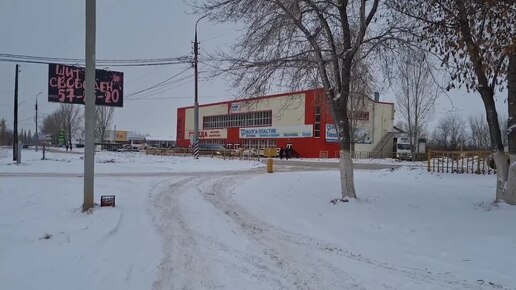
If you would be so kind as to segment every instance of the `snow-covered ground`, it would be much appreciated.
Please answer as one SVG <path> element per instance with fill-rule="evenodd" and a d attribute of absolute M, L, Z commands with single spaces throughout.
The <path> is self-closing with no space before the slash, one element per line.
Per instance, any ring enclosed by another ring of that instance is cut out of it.
<path fill-rule="evenodd" d="M 26 151 L 23 166 L 12 165 L 10 151 L 0 149 L 0 289 L 229 289 L 516 289 L 516 232 L 514 228 L 516 208 L 505 205 L 493 206 L 495 176 L 430 174 L 420 167 L 375 171 L 355 170 L 355 177 L 359 200 L 334 204 L 329 201 L 340 196 L 338 171 L 299 172 L 293 167 L 286 167 L 287 172 L 265 173 L 261 163 L 201 158 L 148 156 L 131 153 L 97 153 L 96 172 L 122 173 L 116 176 L 104 175 L 96 179 L 96 202 L 101 194 L 116 194 L 116 208 L 96 208 L 91 215 L 81 213 L 82 179 L 75 176 L 36 176 L 40 172 L 82 172 L 81 155 L 54 153 L 48 155 L 53 161 L 41 161 L 39 156 Z M 162 171 L 184 173 L 180 175 L 151 175 Z M 19 172 L 15 178 L 9 172 Z M 102 162 L 113 159 L 113 163 Z"/>
<path fill-rule="evenodd" d="M 231 160 L 223 160 L 219 158 L 203 158 L 196 160 L 191 157 L 161 156 L 147 155 L 143 152 L 96 152 L 95 161 L 95 173 L 128 173 L 171 172 L 193 172 L 204 171 L 237 170 L 246 169 L 250 167 L 262 167 L 265 165 L 257 161 Z M 60 152 L 46 152 L 45 160 L 41 160 L 42 156 L 41 149 L 38 153 L 33 150 L 22 150 L 22 163 L 18 165 L 12 161 L 12 151 L 5 147 L 0 149 L 0 173 L 5 172 L 15 173 L 18 172 L 41 172 L 64 173 L 83 173 L 83 154 Z"/>

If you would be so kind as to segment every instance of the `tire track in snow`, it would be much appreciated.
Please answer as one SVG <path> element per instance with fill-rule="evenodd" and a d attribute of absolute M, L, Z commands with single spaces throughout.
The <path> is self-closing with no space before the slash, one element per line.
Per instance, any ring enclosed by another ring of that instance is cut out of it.
<path fill-rule="evenodd" d="M 266 253 L 274 260 L 278 260 L 278 263 L 297 263 L 302 266 L 303 261 L 315 263 L 315 267 L 320 268 L 311 273 L 319 273 L 315 276 L 317 283 L 303 284 L 309 288 L 297 287 L 299 289 L 366 289 L 352 281 L 347 285 L 342 281 L 351 276 L 320 256 L 338 256 L 366 266 L 372 270 L 380 269 L 396 276 L 403 276 L 418 284 L 422 282 L 433 287 L 448 289 L 510 289 L 499 285 L 466 280 L 455 277 L 452 273 L 435 273 L 426 269 L 411 267 L 405 267 L 398 268 L 387 263 L 371 259 L 361 254 L 356 254 L 351 251 L 342 249 L 337 246 L 327 242 L 314 239 L 298 233 L 293 233 L 278 229 L 261 221 L 237 204 L 231 197 L 235 184 L 235 177 L 214 179 L 212 186 L 212 191 L 204 192 L 204 197 L 229 216 L 245 231 L 256 240 L 262 241 L 264 245 L 278 245 L 278 248 L 271 247 L 270 251 Z M 386 289 L 392 288 L 396 289 L 397 285 L 388 285 L 379 280 L 377 286 Z M 299 255 L 295 255 L 291 247 L 300 247 Z M 250 178 L 251 174 L 243 172 L 242 178 Z M 332 278 L 336 280 L 333 285 L 325 285 Z M 316 279 L 323 276 L 328 276 L 328 269 L 334 277 L 329 276 L 323 279 Z"/>
<path fill-rule="evenodd" d="M 158 278 L 153 285 L 153 290 L 170 289 L 365 289 L 364 283 L 373 289 L 394 289 L 415 287 L 421 289 L 500 289 L 490 285 L 458 278 L 450 273 L 433 273 L 426 269 L 392 265 L 317 239 L 279 229 L 262 221 L 248 212 L 234 201 L 231 196 L 237 180 L 251 177 L 257 173 L 243 171 L 239 173 L 219 174 L 198 174 L 169 185 L 167 188 L 156 188 L 157 193 L 152 193 L 152 202 L 154 210 L 154 219 L 162 236 L 163 242 L 164 256 L 159 268 Z M 209 220 L 217 227 L 223 226 L 223 230 L 218 236 L 198 222 L 202 219 Z M 248 243 L 248 247 L 240 247 L 233 242 L 227 242 L 226 236 L 235 237 L 237 243 Z M 249 285 L 238 287 L 230 283 L 240 280 L 248 281 Z M 357 273 L 357 269 L 361 269 L 360 277 L 353 277 L 353 272 Z M 386 276 L 393 279 L 382 281 Z M 342 263 L 345 258 L 348 262 Z"/>

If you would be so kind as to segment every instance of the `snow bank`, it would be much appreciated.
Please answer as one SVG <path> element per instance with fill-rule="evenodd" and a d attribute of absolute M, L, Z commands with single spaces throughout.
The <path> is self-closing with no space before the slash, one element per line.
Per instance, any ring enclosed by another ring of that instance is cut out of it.
<path fill-rule="evenodd" d="M 225 171 L 230 170 L 240 170 L 265 166 L 261 163 L 256 161 L 232 160 L 223 160 L 219 158 L 201 157 L 197 160 L 192 157 L 164 156 L 145 155 L 145 153 L 137 152 L 97 152 L 95 158 L 95 173 L 102 173 L 171 172 Z M 44 172 L 67 173 L 83 173 L 83 155 L 75 153 L 46 152 L 46 160 L 41 160 L 42 156 L 42 151 L 36 152 L 32 150 L 22 150 L 22 163 L 19 165 L 12 161 L 11 149 L 5 148 L 0 148 L 0 173 L 11 172 Z"/>
<path fill-rule="evenodd" d="M 366 288 L 375 288 L 387 281 L 397 289 L 459 289 L 482 288 L 490 282 L 495 286 L 516 287 L 516 278 L 513 271 L 516 267 L 516 232 L 513 227 L 516 216 L 516 208 L 505 205 L 495 206 L 490 204 L 495 194 L 495 181 L 493 176 L 452 175 L 427 173 L 423 168 L 402 168 L 392 171 L 355 171 L 356 186 L 360 200 L 334 205 L 328 201 L 339 196 L 339 172 L 305 172 L 279 173 L 254 177 L 233 190 L 236 201 L 258 218 L 285 231 L 300 233 L 314 239 L 333 243 L 336 250 L 363 263 L 354 263 L 337 255 L 332 259 L 335 265 L 350 272 Z M 375 264 L 374 270 L 363 268 L 364 263 Z"/>
<path fill-rule="evenodd" d="M 96 179 L 96 202 L 99 202 L 100 194 L 116 194 L 117 208 L 96 208 L 93 214 L 82 214 L 80 207 L 82 200 L 82 178 L 0 178 L 0 288 L 13 290 L 32 289 L 130 289 L 138 290 L 150 288 L 155 279 L 161 255 L 160 239 L 147 212 L 147 204 L 148 194 L 157 183 L 149 178 L 138 178 Z"/>

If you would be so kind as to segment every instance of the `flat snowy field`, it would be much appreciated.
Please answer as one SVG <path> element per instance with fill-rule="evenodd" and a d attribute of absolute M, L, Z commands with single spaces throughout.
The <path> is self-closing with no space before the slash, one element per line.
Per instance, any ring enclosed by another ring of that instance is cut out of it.
<path fill-rule="evenodd" d="M 0 289 L 20 290 L 25 289 L 319 289 L 516 289 L 516 229 L 516 207 L 491 205 L 494 195 L 495 176 L 429 174 L 420 167 L 375 171 L 354 171 L 359 201 L 333 204 L 329 200 L 340 196 L 338 171 L 301 172 L 289 166 L 288 171 L 265 174 L 263 164 L 246 161 L 228 161 L 209 158 L 159 157 L 130 153 L 98 153 L 96 159 L 96 172 L 101 173 L 95 181 L 97 203 L 101 194 L 116 194 L 116 208 L 96 208 L 92 214 L 81 213 L 82 193 L 82 178 L 72 175 L 47 176 L 40 173 L 82 173 L 81 155 L 49 152 L 47 161 L 40 161 L 40 152 L 24 151 L 23 165 L 12 165 L 11 151 L 0 148 Z"/>

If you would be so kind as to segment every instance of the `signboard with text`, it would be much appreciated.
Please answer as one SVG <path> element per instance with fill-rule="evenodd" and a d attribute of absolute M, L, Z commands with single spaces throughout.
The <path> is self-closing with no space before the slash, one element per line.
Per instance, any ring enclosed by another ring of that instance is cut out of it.
<path fill-rule="evenodd" d="M 226 139 L 227 137 L 227 130 L 225 129 L 212 129 L 208 130 L 200 130 L 199 133 L 199 139 Z M 196 133 L 193 131 L 189 131 L 188 133 L 188 137 L 184 139 L 188 139 Z"/>
<path fill-rule="evenodd" d="M 241 128 L 239 132 L 240 138 L 305 138 L 313 136 L 313 129 L 312 125 L 293 125 L 295 126 L 272 127 L 261 127 Z"/>
<path fill-rule="evenodd" d="M 59 64 L 49 64 L 48 89 L 48 102 L 80 104 L 84 104 L 85 98 L 85 68 Z M 95 85 L 96 97 L 95 104 L 103 106 L 123 107 L 123 73 L 119 72 L 96 69 L 96 81 Z"/>
<path fill-rule="evenodd" d="M 367 127 L 357 127 L 354 131 L 354 136 L 353 136 L 356 144 L 371 144 L 372 142 L 371 138 L 369 134 L 368 129 Z M 325 136 L 326 142 L 339 142 L 339 137 L 335 128 L 335 124 L 326 124 L 326 131 Z"/>
<path fill-rule="evenodd" d="M 339 137 L 338 135 L 334 124 L 326 124 L 326 131 L 325 136 L 326 142 L 337 142 L 339 141 Z"/>

